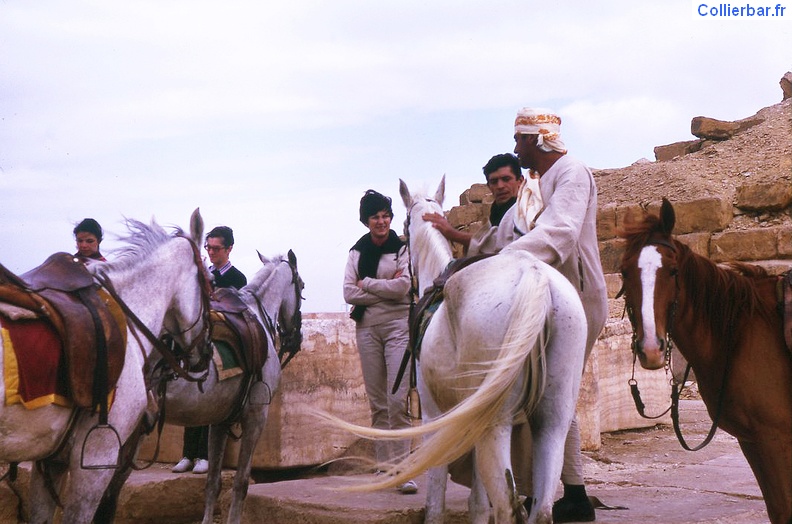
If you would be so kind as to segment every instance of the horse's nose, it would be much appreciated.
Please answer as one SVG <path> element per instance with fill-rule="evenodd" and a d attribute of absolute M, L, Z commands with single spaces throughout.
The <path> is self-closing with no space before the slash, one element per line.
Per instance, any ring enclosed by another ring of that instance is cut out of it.
<path fill-rule="evenodd" d="M 664 339 L 655 335 L 651 337 L 644 337 L 637 342 L 636 353 L 643 368 L 648 369 L 661 369 L 664 365 L 664 356 L 666 343 Z"/>

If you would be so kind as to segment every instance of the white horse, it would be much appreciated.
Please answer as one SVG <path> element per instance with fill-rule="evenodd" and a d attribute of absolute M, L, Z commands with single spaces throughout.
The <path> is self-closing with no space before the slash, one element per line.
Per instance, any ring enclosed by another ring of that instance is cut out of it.
<path fill-rule="evenodd" d="M 429 469 L 425 522 L 442 524 L 449 463 L 474 450 L 474 466 L 469 508 L 472 523 L 487 524 L 491 511 L 496 523 L 513 523 L 522 510 L 514 488 L 510 445 L 513 422 L 522 410 L 528 415 L 533 439 L 532 504 L 528 522 L 551 522 L 552 501 L 560 478 L 565 438 L 574 412 L 582 372 L 586 335 L 586 319 L 576 291 L 562 275 L 526 252 L 509 252 L 477 261 L 449 277 L 444 288 L 444 298 L 424 333 L 420 354 L 420 390 L 424 423 L 421 427 L 389 431 L 345 425 L 360 435 L 372 438 L 408 438 L 424 434 L 425 440 L 413 453 L 390 469 L 391 476 L 359 489 L 370 490 L 393 487 Z M 433 199 L 410 193 L 405 183 L 400 180 L 400 193 L 407 210 L 406 230 L 413 272 L 422 294 L 452 260 L 450 243 L 421 216 L 427 213 L 442 213 L 444 177 Z M 517 475 L 530 477 L 527 471 Z"/>
<path fill-rule="evenodd" d="M 98 280 L 112 285 L 120 299 L 141 322 L 142 328 L 128 317 L 127 342 L 123 368 L 117 383 L 107 422 L 109 427 L 89 434 L 100 418 L 89 409 L 64 407 L 52 404 L 31 411 L 18 404 L 8 405 L 0 402 L 0 462 L 35 461 L 30 480 L 31 523 L 52 523 L 58 502 L 62 505 L 62 523 L 90 523 L 102 496 L 115 472 L 114 468 L 94 467 L 116 465 L 120 447 L 136 429 L 146 413 L 148 399 L 143 370 L 154 346 L 155 336 L 166 330 L 188 347 L 204 346 L 208 322 L 206 276 L 197 253 L 196 241 L 200 241 L 203 231 L 203 222 L 197 209 L 191 218 L 191 237 L 168 234 L 152 220 L 150 226 L 134 220 L 126 220 L 130 233 L 125 240 L 129 243 L 115 262 L 94 262 L 88 267 Z M 5 391 L 6 378 L 0 365 L 0 390 Z M 0 363 L 6 350 L 0 338 Z M 143 335 L 147 329 L 151 338 Z"/>
<path fill-rule="evenodd" d="M 275 348 L 276 326 L 280 333 L 281 354 L 298 352 L 301 341 L 301 296 L 304 284 L 297 271 L 297 261 L 293 252 L 289 250 L 288 257 L 278 256 L 270 260 L 258 254 L 264 266 L 238 294 L 264 328 L 268 347 L 268 354 L 261 372 L 262 380 L 258 381 L 246 373 L 220 380 L 216 364 L 210 364 L 208 377 L 199 390 L 197 383 L 180 379 L 167 383 L 165 409 L 166 421 L 171 424 L 186 426 L 210 425 L 208 455 L 209 467 L 205 491 L 206 500 L 203 523 L 212 524 L 215 507 L 221 486 L 221 471 L 227 438 L 235 422 L 241 423 L 240 445 L 231 503 L 226 522 L 233 524 L 240 523 L 244 502 L 248 489 L 254 451 L 266 423 L 270 403 L 279 386 L 281 375 L 281 363 Z"/>

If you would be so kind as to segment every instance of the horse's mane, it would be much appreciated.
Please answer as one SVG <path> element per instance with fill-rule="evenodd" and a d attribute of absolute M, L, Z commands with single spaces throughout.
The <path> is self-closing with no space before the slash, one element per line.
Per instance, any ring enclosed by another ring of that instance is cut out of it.
<path fill-rule="evenodd" d="M 757 281 L 768 277 L 768 273 L 761 267 L 738 262 L 733 262 L 721 267 L 709 259 L 692 251 L 688 246 L 663 232 L 659 217 L 645 213 L 642 220 L 627 220 L 619 230 L 619 236 L 627 241 L 624 259 L 634 256 L 653 239 L 661 238 L 675 247 L 677 254 L 679 276 L 683 281 L 692 310 L 702 312 L 703 316 L 709 319 L 713 336 L 729 336 L 740 322 L 758 313 L 766 317 L 773 314 L 773 310 L 762 298 L 756 285 Z M 736 341 L 724 341 L 732 344 Z"/>
<path fill-rule="evenodd" d="M 435 202 L 427 199 L 419 194 L 415 194 L 413 198 L 415 203 L 410 212 L 412 216 L 410 227 L 414 229 L 410 234 L 410 256 L 417 255 L 424 265 L 419 270 L 436 278 L 444 269 L 448 261 L 452 257 L 452 253 L 449 241 L 429 222 L 424 221 L 421 217 L 424 213 L 437 212 L 442 213 L 442 208 Z"/>
<path fill-rule="evenodd" d="M 170 234 L 153 219 L 147 224 L 137 220 L 128 218 L 123 221 L 129 234 L 120 236 L 119 240 L 127 244 L 112 250 L 117 257 L 113 262 L 107 263 L 116 269 L 121 270 L 134 266 L 139 259 L 147 258 L 159 248 L 177 236 L 185 236 L 181 228 L 175 227 L 175 232 Z"/>
<path fill-rule="evenodd" d="M 274 273 L 275 268 L 282 262 L 288 261 L 285 255 L 277 255 L 268 259 L 268 262 L 259 269 L 249 281 L 246 287 L 249 290 L 254 293 L 266 286 L 267 281 L 271 278 Z"/>

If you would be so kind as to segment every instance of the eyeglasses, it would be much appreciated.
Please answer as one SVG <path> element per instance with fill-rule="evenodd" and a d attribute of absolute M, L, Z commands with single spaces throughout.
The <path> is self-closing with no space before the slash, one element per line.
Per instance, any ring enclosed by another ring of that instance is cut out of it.
<path fill-rule="evenodd" d="M 228 249 L 224 246 L 216 246 L 204 245 L 204 249 L 208 252 L 217 252 L 226 249 Z"/>

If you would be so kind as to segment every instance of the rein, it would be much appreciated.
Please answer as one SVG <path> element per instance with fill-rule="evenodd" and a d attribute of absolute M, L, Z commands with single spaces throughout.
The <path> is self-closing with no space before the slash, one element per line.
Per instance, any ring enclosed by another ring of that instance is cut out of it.
<path fill-rule="evenodd" d="M 302 322 L 301 311 L 299 305 L 303 299 L 301 291 L 301 280 L 297 271 L 296 265 L 290 260 L 287 262 L 292 273 L 292 282 L 295 295 L 295 303 L 297 306 L 297 310 L 294 316 L 294 327 L 289 331 L 283 330 L 279 322 L 275 327 L 277 331 L 281 344 L 278 356 L 280 361 L 282 370 L 291 361 L 300 349 L 302 338 L 301 326 Z M 272 321 L 264 311 L 259 302 L 259 310 L 262 314 L 262 318 L 268 319 L 271 327 Z M 288 351 L 288 355 L 284 361 L 283 357 Z"/>
<path fill-rule="evenodd" d="M 405 223 L 405 235 L 408 259 L 408 273 L 410 277 L 410 287 L 409 294 L 410 300 L 408 318 L 408 325 L 410 325 L 415 313 L 416 305 L 415 297 L 419 295 L 418 287 L 416 284 L 417 279 L 414 273 L 412 261 L 412 254 L 410 246 L 410 236 L 409 232 L 411 223 L 411 213 L 416 204 L 412 204 L 407 211 Z M 416 359 L 415 350 L 409 341 L 398 370 L 391 392 L 392 395 L 397 392 L 404 374 L 408 365 L 412 361 L 413 364 L 411 368 L 410 387 L 414 387 L 415 361 Z"/>
<path fill-rule="evenodd" d="M 636 409 L 641 417 L 648 419 L 658 419 L 670 411 L 673 429 L 681 446 L 688 451 L 697 451 L 702 449 L 710 443 L 716 432 L 722 411 L 725 394 L 725 388 L 731 367 L 731 361 L 727 352 L 722 382 L 718 397 L 716 411 L 712 421 L 712 425 L 704 441 L 692 448 L 687 443 L 682 434 L 679 422 L 679 400 L 692 367 L 688 362 L 681 382 L 677 380 L 673 373 L 670 382 L 672 389 L 670 406 L 657 416 L 649 416 L 645 414 L 645 406 L 642 400 L 635 376 L 635 362 L 637 358 L 637 332 L 634 319 L 634 311 L 625 303 L 625 309 L 632 328 L 631 349 L 634 357 L 632 375 L 628 382 Z M 665 343 L 666 347 L 664 359 L 666 372 L 670 369 L 673 344 L 671 334 L 678 306 L 679 292 L 679 285 L 678 274 L 674 274 L 676 294 L 671 309 L 665 335 Z M 664 239 L 655 239 L 647 241 L 644 247 L 648 245 L 660 245 L 668 248 L 676 253 L 677 249 L 674 244 Z M 615 298 L 619 298 L 623 296 L 626 290 L 623 282 L 622 287 Z"/>

